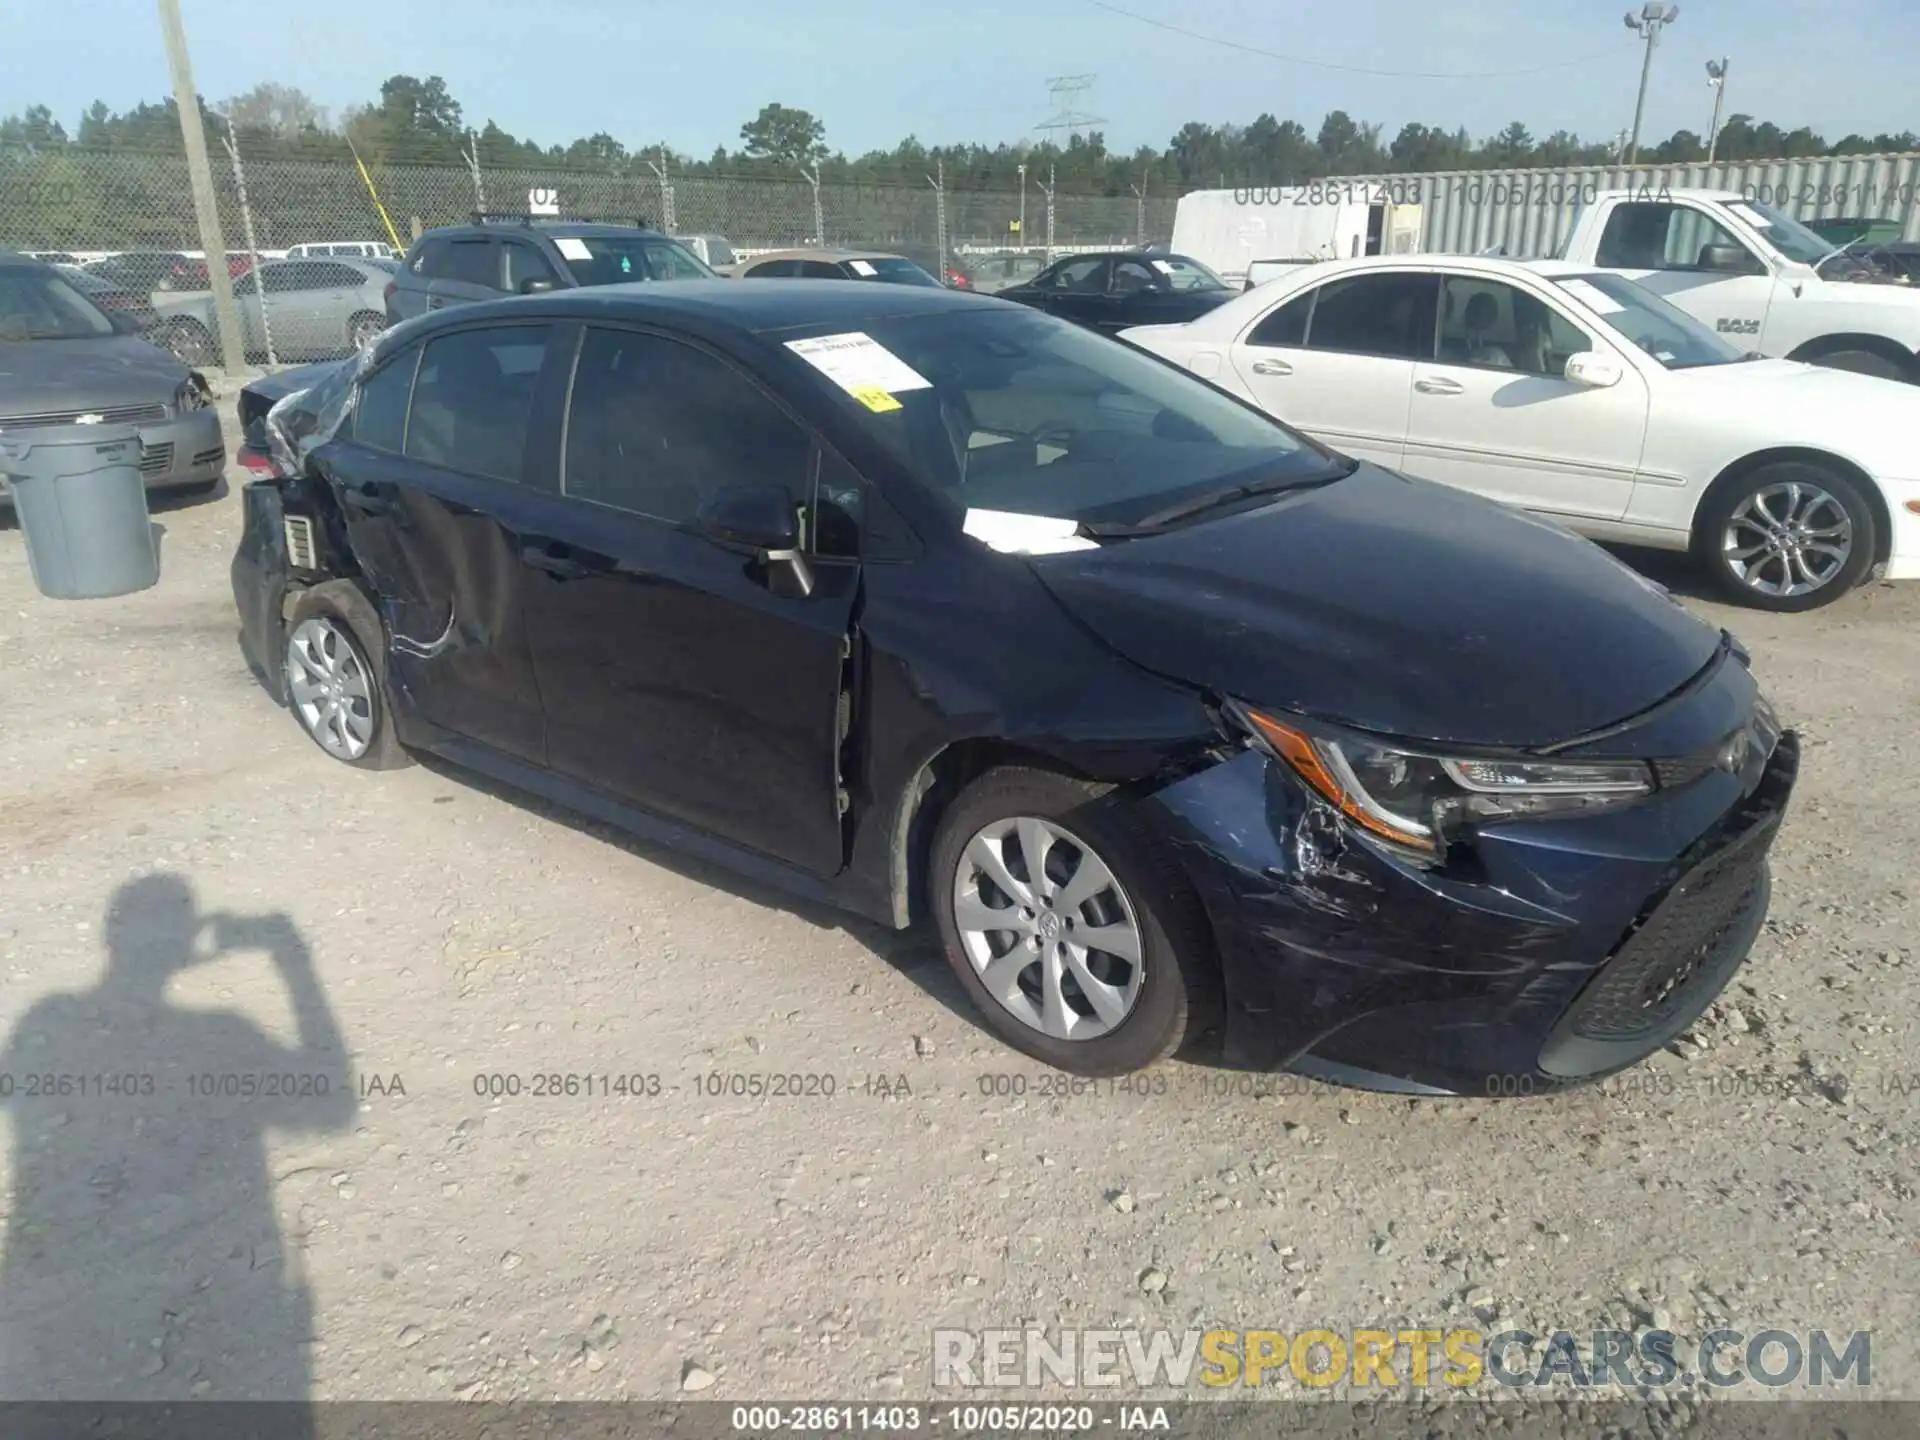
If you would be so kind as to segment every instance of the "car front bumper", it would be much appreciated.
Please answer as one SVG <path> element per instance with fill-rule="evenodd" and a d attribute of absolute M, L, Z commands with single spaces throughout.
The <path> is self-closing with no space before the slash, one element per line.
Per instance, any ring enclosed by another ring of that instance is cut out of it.
<path fill-rule="evenodd" d="M 1488 827 L 1475 838 L 1466 857 L 1441 869 L 1421 869 L 1360 838 L 1281 763 L 1252 748 L 1165 788 L 1145 802 L 1162 810 L 1213 925 L 1227 995 L 1226 1062 L 1247 1069 L 1289 1069 L 1361 1087 L 1407 1093 L 1474 1095 L 1542 1094 L 1602 1077 L 1643 1060 L 1685 1030 L 1725 987 L 1758 935 L 1769 901 L 1768 853 L 1798 774 L 1799 739 L 1789 731 L 1751 754 L 1737 774 L 1702 761 L 1630 809 Z M 1729 660 L 1705 693 L 1661 721 L 1662 741 L 1689 730 L 1700 744 L 1658 753 L 1710 755 L 1733 714 L 1750 725 L 1757 693 L 1745 665 Z"/>
<path fill-rule="evenodd" d="M 1884 578 L 1891 580 L 1920 579 L 1920 507 L 1920 484 L 1920 480 L 1882 480 L 1881 487 L 1887 502 L 1892 532 Z"/>
<path fill-rule="evenodd" d="M 228 458 L 218 412 L 210 407 L 181 414 L 171 419 L 138 426 L 142 452 L 138 465 L 145 487 L 151 491 L 213 483 L 223 476 Z M 9 488 L 4 478 L 0 478 L 0 505 L 12 506 Z"/>

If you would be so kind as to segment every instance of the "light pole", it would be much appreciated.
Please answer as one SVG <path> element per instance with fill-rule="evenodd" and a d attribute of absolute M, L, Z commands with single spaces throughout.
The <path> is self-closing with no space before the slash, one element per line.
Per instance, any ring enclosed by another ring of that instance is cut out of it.
<path fill-rule="evenodd" d="M 1024 162 L 1017 166 L 1020 185 L 1018 230 L 1020 234 L 1020 249 L 1024 252 L 1028 245 L 1025 227 L 1025 194 L 1027 166 Z"/>
<path fill-rule="evenodd" d="M 1706 71 L 1709 78 L 1709 84 L 1715 93 L 1712 117 L 1709 133 L 1709 149 L 1706 164 L 1713 164 L 1716 156 L 1718 133 L 1720 128 L 1725 86 L 1730 61 L 1724 57 L 1719 60 L 1706 62 Z"/>
<path fill-rule="evenodd" d="M 1627 28 L 1642 35 L 1646 42 L 1636 107 L 1629 143 L 1628 168 L 1636 164 L 1643 113 L 1653 53 L 1661 30 L 1678 19 L 1678 5 L 1662 5 L 1656 0 L 1649 0 L 1638 14 L 1627 12 L 1623 20 Z"/>

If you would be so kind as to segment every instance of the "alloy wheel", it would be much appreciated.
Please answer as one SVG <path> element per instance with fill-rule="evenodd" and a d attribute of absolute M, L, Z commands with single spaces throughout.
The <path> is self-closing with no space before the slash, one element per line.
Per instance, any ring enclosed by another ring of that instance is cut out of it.
<path fill-rule="evenodd" d="M 1830 584 L 1848 565 L 1854 542 L 1854 524 L 1843 502 L 1819 485 L 1806 481 L 1786 481 L 1761 487 L 1741 501 L 1730 516 L 1722 538 L 1722 556 L 1729 570 L 1742 585 L 1763 596 L 1782 597 L 1805 596 Z"/>
<path fill-rule="evenodd" d="M 349 763 L 366 755 L 375 734 L 373 682 L 358 651 L 339 623 L 316 615 L 301 622 L 290 635 L 287 654 L 288 691 L 302 724 L 326 753 Z"/>
<path fill-rule="evenodd" d="M 1135 908 L 1110 869 L 1086 842 L 1053 822 L 1029 815 L 1001 819 L 980 829 L 964 848 L 954 876 L 952 899 L 954 925 L 978 979 L 996 1002 L 1022 1023 L 1056 1040 L 1088 1040 L 1110 1033 L 1127 1019 L 1139 1001 L 1143 976 L 1143 939 Z"/>

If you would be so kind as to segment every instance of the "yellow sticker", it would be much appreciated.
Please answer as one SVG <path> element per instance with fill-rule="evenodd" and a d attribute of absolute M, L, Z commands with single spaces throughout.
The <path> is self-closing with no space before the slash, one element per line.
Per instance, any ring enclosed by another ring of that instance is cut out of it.
<path fill-rule="evenodd" d="M 851 390 L 852 394 L 871 411 L 882 413 L 900 410 L 904 407 L 895 397 L 882 387 L 869 385 L 856 387 Z"/>

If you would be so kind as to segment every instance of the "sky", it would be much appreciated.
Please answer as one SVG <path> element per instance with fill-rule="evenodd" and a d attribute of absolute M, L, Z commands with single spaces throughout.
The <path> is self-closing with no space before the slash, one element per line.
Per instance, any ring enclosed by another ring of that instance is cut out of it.
<path fill-rule="evenodd" d="M 488 121 L 547 145 L 605 130 L 628 145 L 663 140 L 704 159 L 716 145 L 738 146 L 739 126 L 770 100 L 812 111 L 825 123 L 828 145 L 852 155 L 915 135 L 925 144 L 1030 140 L 1053 108 L 1047 79 L 1069 73 L 1097 77 L 1079 108 L 1102 119 L 1110 150 L 1163 145 L 1185 121 L 1246 123 L 1264 110 L 1314 129 L 1331 108 L 1382 124 L 1388 139 L 1408 120 L 1490 134 L 1518 118 L 1539 137 L 1563 128 L 1600 141 L 1630 124 L 1644 46 L 1621 22 L 1626 0 L 1153 0 L 1108 0 L 1111 5 L 1193 32 L 1315 63 L 1290 63 L 1159 29 L 1092 0 L 719 0 L 341 0 L 289 5 L 250 0 L 181 0 L 197 89 L 215 103 L 266 79 L 296 85 L 329 109 L 373 101 L 389 74 L 441 75 L 475 127 Z M 1703 62 L 1729 57 L 1728 108 L 1828 135 L 1920 129 L 1910 66 L 1920 47 L 1920 3 L 1909 0 L 1685 0 L 1656 50 L 1643 137 L 1707 129 L 1713 104 Z M 96 97 L 117 110 L 164 96 L 170 85 L 154 0 L 21 1 L 0 26 L 0 115 L 43 102 L 69 127 Z"/>

